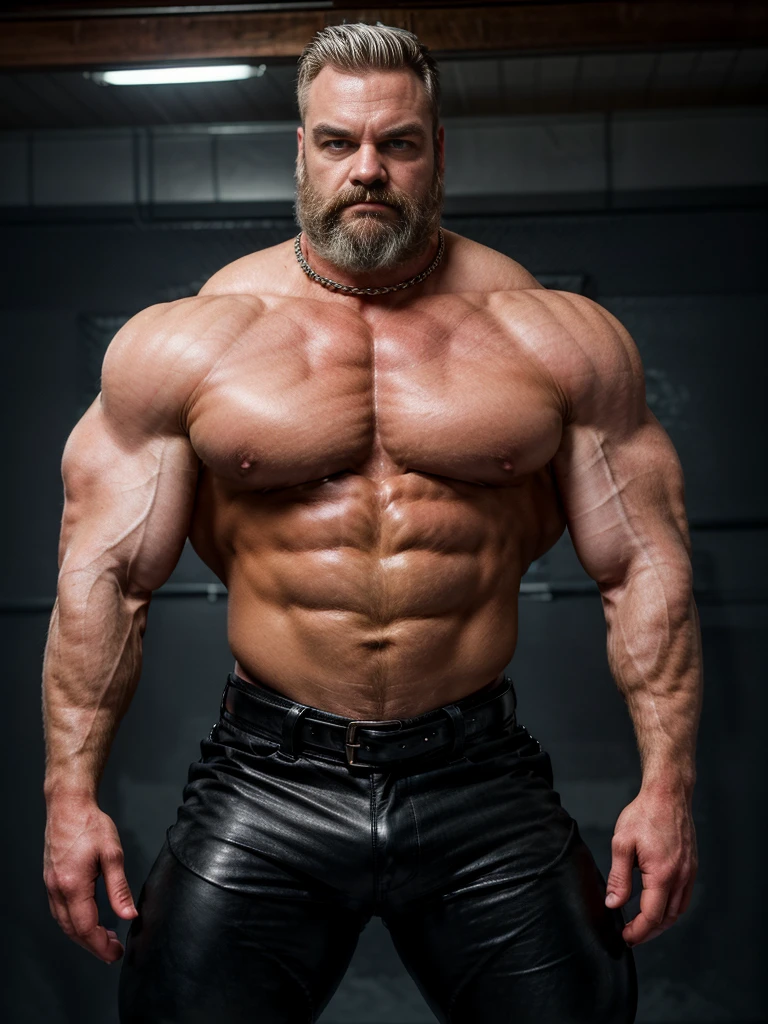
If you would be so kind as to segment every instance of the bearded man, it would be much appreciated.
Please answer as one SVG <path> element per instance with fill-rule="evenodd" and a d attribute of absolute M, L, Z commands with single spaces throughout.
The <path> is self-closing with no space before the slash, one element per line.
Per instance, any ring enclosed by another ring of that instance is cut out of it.
<path fill-rule="evenodd" d="M 114 338 L 104 359 L 101 393 L 68 438 L 62 464 L 65 492 L 58 591 L 44 661 L 47 820 L 44 875 L 53 915 L 67 934 L 107 964 L 123 956 L 118 1007 L 123 1024 L 238 1022 L 294 1024 L 316 1020 L 341 981 L 366 921 L 380 915 L 400 956 L 438 1020 L 455 1024 L 625 1024 L 635 1019 L 637 995 L 633 945 L 657 937 L 687 909 L 697 868 L 691 805 L 701 688 L 700 643 L 679 461 L 667 436 L 646 406 L 641 363 L 634 342 L 615 317 L 584 296 L 545 289 L 516 261 L 440 227 L 444 157 L 436 63 L 414 36 L 398 29 L 358 24 L 325 28 L 306 48 L 300 61 L 296 239 L 239 259 L 216 274 L 197 296 L 155 306 L 136 315 Z M 641 791 L 617 819 L 608 885 L 554 787 L 550 757 L 517 718 L 515 687 L 503 672 L 515 653 L 520 576 L 560 538 L 567 524 L 583 566 L 600 586 L 607 622 L 609 663 L 634 721 L 642 767 Z M 226 679 L 217 720 L 189 771 L 182 804 L 133 907 L 116 826 L 98 807 L 97 790 L 112 739 L 136 687 L 151 595 L 170 576 L 187 538 L 229 591 L 228 638 L 236 663 Z M 101 871 L 114 911 L 131 922 L 125 946 L 98 922 L 93 883 Z M 624 924 L 635 858 L 644 877 L 640 912 Z"/>

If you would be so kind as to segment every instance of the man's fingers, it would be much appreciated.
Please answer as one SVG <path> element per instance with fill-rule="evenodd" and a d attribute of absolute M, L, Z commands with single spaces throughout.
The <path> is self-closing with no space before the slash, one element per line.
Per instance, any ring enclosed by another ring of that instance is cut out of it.
<path fill-rule="evenodd" d="M 138 912 L 134 904 L 133 898 L 124 871 L 124 862 L 123 851 L 119 846 L 101 854 L 101 866 L 108 898 L 113 909 L 120 917 L 130 920 L 137 916 Z"/>
<path fill-rule="evenodd" d="M 695 871 L 689 879 L 684 889 L 682 898 L 679 909 L 680 914 L 685 913 L 688 908 L 693 893 L 695 878 Z"/>
<path fill-rule="evenodd" d="M 71 936 L 75 942 L 104 962 L 109 964 L 123 957 L 124 949 L 115 932 L 97 924 L 94 928 L 84 934 L 76 932 Z"/>
<path fill-rule="evenodd" d="M 120 958 L 125 950 L 117 937 L 108 933 L 104 927 L 99 925 L 91 934 L 83 937 L 73 936 L 74 941 L 103 962 L 109 964 Z"/>
<path fill-rule="evenodd" d="M 114 956 L 110 949 L 112 942 L 105 928 L 98 923 L 98 909 L 94 895 L 75 897 L 68 905 L 74 931 L 73 939 L 103 960 L 112 960 Z"/>
<path fill-rule="evenodd" d="M 71 890 L 55 889 L 48 894 L 49 909 L 65 935 L 104 961 L 110 963 L 122 956 L 123 948 L 115 932 L 109 932 L 97 923 L 98 912 L 95 900 L 92 896 L 77 894 Z"/>
<path fill-rule="evenodd" d="M 90 808 L 84 816 L 77 810 L 68 809 L 49 817 L 46 833 L 44 879 L 52 915 L 67 936 L 105 962 L 113 963 L 123 955 L 124 949 L 115 931 L 99 924 L 95 888 L 99 873 L 103 874 L 111 909 L 123 919 L 131 920 L 138 916 L 123 868 L 123 851 L 112 819 L 95 808 Z"/>
<path fill-rule="evenodd" d="M 76 936 L 72 937 L 77 943 L 104 963 L 110 964 L 120 959 L 124 953 L 124 948 L 117 937 L 107 932 L 101 925 L 95 930 L 104 933 L 104 937 L 87 936 L 84 940 Z"/>
<path fill-rule="evenodd" d="M 661 935 L 666 930 L 663 926 L 657 928 L 653 928 L 642 938 L 636 941 L 630 943 L 633 947 L 642 943 L 647 942 Z"/>
<path fill-rule="evenodd" d="M 629 946 L 634 946 L 646 941 L 660 934 L 665 929 L 660 926 L 650 921 L 640 912 L 629 923 L 625 928 L 622 934 L 624 940 Z"/>
<path fill-rule="evenodd" d="M 634 863 L 635 847 L 633 842 L 623 839 L 618 835 L 614 835 L 612 842 L 612 864 L 607 882 L 605 904 L 612 909 L 622 906 L 630 898 L 632 885 L 632 871 Z"/>
<path fill-rule="evenodd" d="M 113 930 L 109 930 L 101 926 L 97 926 L 97 931 L 104 933 L 105 939 L 102 945 L 102 937 L 99 936 L 98 943 L 100 949 L 106 949 L 104 955 L 97 953 L 100 959 L 104 960 L 107 964 L 112 963 L 121 958 L 124 953 L 124 947 Z M 93 944 L 84 944 L 87 949 L 94 953 Z"/>
<path fill-rule="evenodd" d="M 654 888 L 644 888 L 641 894 L 640 903 L 640 912 L 626 926 L 622 934 L 625 941 L 633 945 L 648 939 L 654 930 L 657 934 L 662 930 L 661 926 L 665 916 L 669 893 L 669 886 L 659 886 Z"/>
<path fill-rule="evenodd" d="M 675 884 L 674 888 L 670 893 L 665 913 L 664 924 L 667 926 L 675 922 L 681 912 L 681 905 L 685 892 L 686 886 L 682 881 Z"/>
<path fill-rule="evenodd" d="M 72 924 L 66 901 L 62 895 L 57 891 L 52 892 L 48 891 L 48 900 L 52 915 L 64 933 L 70 936 L 74 934 L 74 928 Z"/>

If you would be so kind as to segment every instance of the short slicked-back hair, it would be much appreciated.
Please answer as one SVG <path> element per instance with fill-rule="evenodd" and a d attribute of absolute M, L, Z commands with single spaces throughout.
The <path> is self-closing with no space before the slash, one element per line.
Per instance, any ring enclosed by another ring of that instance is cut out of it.
<path fill-rule="evenodd" d="M 439 73 L 437 64 L 425 45 L 420 43 L 416 35 L 406 30 L 377 23 L 373 25 L 357 23 L 328 26 L 317 33 L 304 49 L 298 62 L 297 97 L 302 124 L 304 124 L 309 86 L 322 68 L 329 65 L 343 72 L 362 72 L 374 70 L 396 70 L 408 67 L 415 72 L 424 85 L 432 112 L 433 136 L 437 135 L 439 120 L 440 94 Z"/>

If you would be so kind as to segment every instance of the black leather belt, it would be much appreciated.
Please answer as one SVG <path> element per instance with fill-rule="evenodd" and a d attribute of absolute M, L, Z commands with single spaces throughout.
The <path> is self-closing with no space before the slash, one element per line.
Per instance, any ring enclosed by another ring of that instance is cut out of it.
<path fill-rule="evenodd" d="M 235 719 L 254 726 L 253 731 L 278 743 L 283 756 L 294 759 L 303 748 L 335 757 L 351 766 L 372 767 L 394 764 L 440 753 L 452 761 L 497 730 L 515 724 L 516 696 L 511 678 L 501 676 L 479 690 L 456 702 L 411 718 L 379 720 L 355 720 L 291 701 L 271 688 L 248 682 L 230 672 L 221 701 L 221 715 L 226 710 Z"/>

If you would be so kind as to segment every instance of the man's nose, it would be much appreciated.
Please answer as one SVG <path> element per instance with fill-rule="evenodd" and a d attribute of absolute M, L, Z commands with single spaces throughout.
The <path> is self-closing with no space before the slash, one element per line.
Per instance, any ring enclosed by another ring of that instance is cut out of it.
<path fill-rule="evenodd" d="M 385 185 L 387 181 L 387 173 L 376 145 L 360 145 L 350 170 L 349 180 L 352 185 L 371 187 L 375 184 Z"/>

